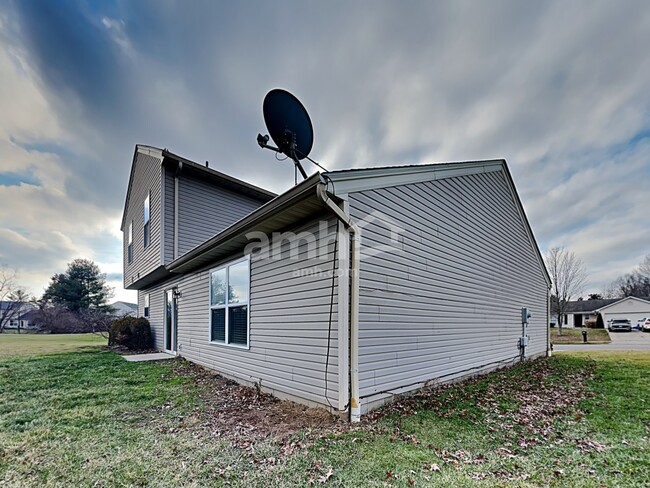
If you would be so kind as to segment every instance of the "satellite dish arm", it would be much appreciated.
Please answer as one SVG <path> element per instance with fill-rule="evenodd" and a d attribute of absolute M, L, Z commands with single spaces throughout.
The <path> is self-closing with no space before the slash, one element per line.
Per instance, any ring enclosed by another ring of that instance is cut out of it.
<path fill-rule="evenodd" d="M 308 176 L 304 169 L 297 158 L 292 158 L 296 167 L 297 167 L 304 179 L 307 179 L 308 177 Z"/>
<path fill-rule="evenodd" d="M 272 150 L 276 152 L 280 152 L 280 149 L 276 147 L 272 146 L 268 144 L 269 138 L 268 134 L 263 136 L 259 132 L 257 138 L 258 145 L 262 148 L 264 148 Z"/>

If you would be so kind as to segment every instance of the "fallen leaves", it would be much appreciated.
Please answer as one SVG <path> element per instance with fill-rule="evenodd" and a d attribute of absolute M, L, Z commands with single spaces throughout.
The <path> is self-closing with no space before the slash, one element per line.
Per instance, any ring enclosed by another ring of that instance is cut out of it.
<path fill-rule="evenodd" d="M 318 461 L 313 463 L 309 471 L 307 483 L 311 486 L 315 485 L 316 483 L 321 484 L 326 484 L 334 474 L 333 466 L 327 466 L 326 468 Z"/>
<path fill-rule="evenodd" d="M 426 410 L 440 417 L 466 420 L 484 425 L 488 436 L 501 445 L 489 454 L 461 449 L 454 450 L 428 445 L 435 458 L 421 465 L 419 471 L 398 472 L 386 470 L 383 485 L 406 484 L 414 487 L 418 480 L 432 481 L 445 469 L 466 470 L 470 479 L 478 481 L 488 478 L 502 482 L 527 480 L 530 476 L 521 466 L 527 450 L 544 445 L 573 445 L 582 452 L 603 452 L 607 447 L 592 439 L 565 439 L 561 434 L 562 426 L 585 421 L 585 413 L 578 409 L 578 403 L 590 395 L 586 389 L 586 382 L 594 376 L 588 368 L 558 371 L 545 359 L 520 365 L 516 368 L 494 372 L 487 377 L 475 377 L 458 384 L 427 387 L 414 394 L 391 403 L 365 417 L 362 423 L 353 426 L 318 409 L 312 409 L 290 402 L 283 402 L 254 388 L 245 387 L 189 363 L 180 363 L 177 374 L 192 376 L 205 393 L 205 397 L 210 407 L 206 430 L 212 435 L 229 440 L 233 446 L 246 453 L 259 469 L 271 471 L 276 468 L 284 458 L 309 449 L 318 441 L 322 441 L 317 452 L 327 453 L 330 446 L 341 443 L 365 443 L 364 435 L 386 434 L 391 442 L 403 443 L 423 450 L 422 441 L 413 433 L 403 430 L 399 420 Z M 306 480 L 309 485 L 328 484 L 334 476 L 334 467 L 315 461 L 308 470 Z M 257 446 L 268 442 L 269 438 L 276 449 L 271 457 Z M 190 415 L 179 422 L 178 428 L 189 428 L 197 423 Z M 564 476 L 564 467 L 559 465 L 548 468 L 555 477 Z M 379 422 L 389 414 L 399 419 L 394 423 Z M 348 432 L 366 433 L 347 438 L 341 435 Z M 294 437 L 300 429 L 303 433 L 300 439 Z M 592 471 L 586 465 L 585 474 L 590 476 Z M 202 417 L 200 424 L 206 426 L 206 419 Z"/>
<path fill-rule="evenodd" d="M 578 441 L 577 444 L 580 449 L 584 452 L 593 451 L 600 452 L 604 452 L 607 448 L 606 446 L 594 440 L 587 438 Z"/>

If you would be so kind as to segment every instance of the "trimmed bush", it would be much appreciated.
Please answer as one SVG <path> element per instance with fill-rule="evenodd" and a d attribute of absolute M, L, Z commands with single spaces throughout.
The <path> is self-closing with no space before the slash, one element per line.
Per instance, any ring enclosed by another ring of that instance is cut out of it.
<path fill-rule="evenodd" d="M 113 321 L 109 333 L 108 346 L 123 346 L 130 350 L 146 350 L 152 347 L 152 339 L 151 328 L 149 322 L 146 318 L 124 317 L 124 318 Z"/>

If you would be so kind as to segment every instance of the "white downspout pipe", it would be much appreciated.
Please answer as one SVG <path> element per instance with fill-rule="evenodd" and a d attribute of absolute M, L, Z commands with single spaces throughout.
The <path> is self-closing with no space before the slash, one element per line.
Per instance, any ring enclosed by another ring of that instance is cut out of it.
<path fill-rule="evenodd" d="M 359 324 L 358 320 L 359 312 L 359 276 L 360 254 L 360 229 L 344 211 L 329 198 L 326 191 L 327 187 L 326 183 L 321 182 L 317 186 L 316 191 L 320 200 L 331 209 L 338 219 L 343 223 L 350 233 L 352 242 L 350 271 L 351 275 L 350 308 L 350 385 L 351 392 L 350 401 L 350 422 L 359 422 L 361 415 L 361 408 L 359 394 L 358 350 L 359 340 Z"/>

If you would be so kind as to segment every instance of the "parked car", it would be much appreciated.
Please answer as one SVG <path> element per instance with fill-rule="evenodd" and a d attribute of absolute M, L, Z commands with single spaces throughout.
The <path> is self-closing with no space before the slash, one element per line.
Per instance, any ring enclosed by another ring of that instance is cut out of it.
<path fill-rule="evenodd" d="M 641 330 L 644 332 L 650 332 L 650 317 L 646 318 L 644 323 L 641 326 Z"/>
<path fill-rule="evenodd" d="M 647 320 L 650 320 L 650 317 L 646 317 L 638 320 L 636 328 L 638 329 L 642 329 L 643 327 L 643 326 Z"/>
<path fill-rule="evenodd" d="M 609 325 L 608 329 L 610 332 L 615 331 L 625 331 L 630 332 L 632 329 L 632 325 L 630 319 L 613 319 Z"/>

